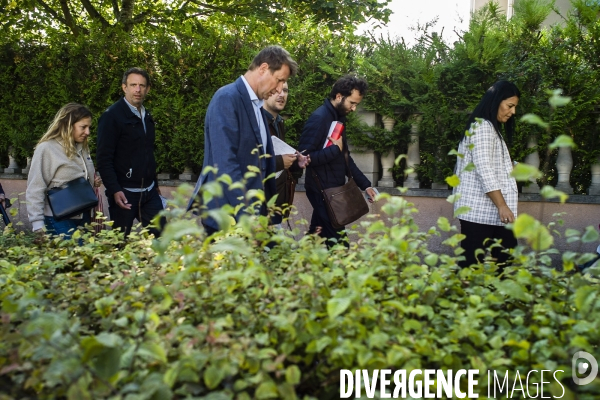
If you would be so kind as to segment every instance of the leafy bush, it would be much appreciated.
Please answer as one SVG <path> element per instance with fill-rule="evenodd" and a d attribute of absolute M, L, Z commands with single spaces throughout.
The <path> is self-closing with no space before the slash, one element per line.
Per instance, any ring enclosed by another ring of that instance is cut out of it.
<path fill-rule="evenodd" d="M 591 181 L 590 168 L 600 154 L 597 123 L 600 94 L 598 87 L 598 37 L 600 33 L 599 4 L 574 0 L 572 10 L 561 25 L 543 28 L 542 23 L 551 10 L 550 2 L 542 0 L 522 0 L 515 3 L 516 14 L 508 21 L 497 3 L 491 2 L 472 16 L 469 27 L 451 47 L 435 30 L 432 23 L 418 27 L 416 44 L 410 48 L 401 38 L 391 39 L 373 38 L 370 46 L 365 46 L 365 62 L 359 67 L 370 83 L 370 92 L 365 99 L 367 106 L 381 114 L 396 118 L 399 123 L 392 136 L 396 143 L 395 152 L 402 151 L 408 133 L 401 128 L 415 112 L 421 113 L 420 142 L 421 162 L 417 169 L 423 187 L 429 187 L 431 182 L 441 182 L 454 168 L 454 158 L 447 154 L 456 148 L 464 130 L 469 113 L 476 105 L 487 88 L 499 79 L 511 80 L 520 87 L 522 94 L 517 113 L 534 113 L 549 118 L 553 130 L 547 131 L 524 124 L 517 124 L 517 131 L 510 150 L 513 160 L 523 161 L 530 152 L 545 148 L 560 134 L 565 133 L 571 136 L 577 145 L 573 150 L 573 167 L 571 182 L 575 193 L 584 194 Z M 572 97 L 574 102 L 555 114 L 546 103 L 546 91 L 562 87 L 566 95 Z M 393 148 L 387 144 L 390 136 L 382 130 L 374 133 L 373 140 L 357 138 L 358 145 L 379 151 Z M 557 175 L 555 168 L 548 168 L 539 183 L 556 183 Z M 556 152 L 540 153 L 541 164 L 555 165 Z M 538 148 L 527 149 L 528 140 L 531 135 L 537 136 Z"/>
<path fill-rule="evenodd" d="M 474 268 L 459 270 L 454 256 L 429 252 L 427 244 L 432 236 L 445 235 L 449 253 L 458 254 L 461 236 L 445 217 L 424 233 L 413 222 L 414 206 L 403 198 L 383 195 L 382 215 L 362 224 L 364 231 L 348 249 L 340 245 L 328 252 L 321 240 L 290 231 L 269 229 L 266 217 L 249 216 L 209 240 L 198 223 L 175 207 L 166 214 L 170 220 L 161 238 L 153 241 L 142 232 L 126 241 L 109 230 L 95 237 L 85 232 L 83 247 L 57 238 L 35 245 L 28 236 L 6 230 L 0 238 L 0 298 L 3 310 L 0 331 L 0 397 L 4 399 L 40 398 L 97 399 L 197 399 L 339 398 L 339 369 L 479 369 L 483 394 L 486 370 L 511 371 L 509 376 L 535 369 L 564 370 L 559 376 L 569 398 L 592 399 L 600 393 L 598 383 L 582 387 L 571 384 L 571 356 L 580 348 L 600 358 L 600 303 L 594 278 L 572 273 L 573 263 L 582 259 L 574 253 L 563 254 L 564 272 L 550 269 L 551 237 L 547 228 L 524 214 L 515 223 L 515 232 L 529 244 L 516 249 L 516 264 L 500 274 L 491 259 Z M 571 231 L 572 242 L 598 240 L 592 229 L 583 236 Z M 190 187 L 179 189 L 176 202 L 183 204 Z M 223 209 L 212 215 L 227 225 L 228 213 Z M 545 388 L 557 397 L 563 392 L 557 383 Z M 218 184 L 207 187 L 204 196 L 218 195 Z"/>

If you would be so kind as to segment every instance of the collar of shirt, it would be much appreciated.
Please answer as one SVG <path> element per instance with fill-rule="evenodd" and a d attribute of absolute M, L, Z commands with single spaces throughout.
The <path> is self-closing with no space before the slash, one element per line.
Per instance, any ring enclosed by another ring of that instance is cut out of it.
<path fill-rule="evenodd" d="M 135 107 L 128 102 L 124 96 L 124 100 L 134 114 L 142 120 L 144 130 L 146 133 L 145 116 L 146 112 L 145 108 L 142 103 L 141 110 L 141 114 L 136 107 Z"/>
<path fill-rule="evenodd" d="M 250 98 L 250 99 L 253 103 L 253 105 L 259 109 L 263 106 L 264 100 L 259 99 L 243 75 L 241 77 L 249 94 Z"/>
<path fill-rule="evenodd" d="M 262 117 L 262 112 L 261 110 L 264 103 L 264 100 L 259 99 L 243 75 L 241 77 L 244 83 L 249 95 L 251 101 L 252 101 L 255 112 L 255 114 L 261 135 L 262 143 L 265 149 L 264 151 L 266 152 L 267 141 L 267 137 L 266 128 L 264 125 Z"/>
<path fill-rule="evenodd" d="M 142 104 L 141 109 L 141 114 L 136 107 L 132 105 L 124 98 L 124 99 L 126 103 L 134 114 L 144 120 L 146 111 L 144 106 Z"/>
<path fill-rule="evenodd" d="M 276 116 L 278 117 L 273 116 L 270 112 L 263 107 L 264 111 L 265 109 L 265 114 L 269 124 L 271 125 L 272 124 L 277 133 L 277 135 L 280 139 L 281 133 L 280 131 L 279 133 L 279 125 L 280 121 L 283 121 L 283 118 L 279 115 Z"/>
<path fill-rule="evenodd" d="M 273 116 L 266 108 L 263 107 L 263 109 L 265 109 L 266 115 L 268 119 L 268 122 L 273 122 L 271 121 L 278 122 L 279 122 L 283 120 L 284 119 L 280 116 L 282 115 Z"/>

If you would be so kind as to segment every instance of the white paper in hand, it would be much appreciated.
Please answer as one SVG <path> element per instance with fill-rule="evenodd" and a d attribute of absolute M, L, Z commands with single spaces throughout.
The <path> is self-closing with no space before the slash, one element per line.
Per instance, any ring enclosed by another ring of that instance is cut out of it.
<path fill-rule="evenodd" d="M 275 155 L 294 154 L 296 153 L 296 150 L 292 147 L 280 139 L 275 136 L 271 136 L 272 142 L 273 142 L 274 152 Z M 281 171 L 276 172 L 276 180 L 283 172 L 283 170 Z"/>
<path fill-rule="evenodd" d="M 273 142 L 274 152 L 275 155 L 291 154 L 295 154 L 297 152 L 294 148 L 275 136 L 271 136 L 272 142 Z"/>

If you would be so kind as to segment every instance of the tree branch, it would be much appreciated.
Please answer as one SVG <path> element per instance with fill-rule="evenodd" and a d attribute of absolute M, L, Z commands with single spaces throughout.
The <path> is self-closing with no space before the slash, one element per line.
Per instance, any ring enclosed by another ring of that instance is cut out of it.
<path fill-rule="evenodd" d="M 42 0 L 37 0 L 37 3 L 41 5 L 44 10 L 54 18 L 66 25 L 69 26 L 65 20 L 65 19 L 61 17 L 58 13 L 56 13 L 54 9 L 53 9 L 49 6 Z"/>
<path fill-rule="evenodd" d="M 110 26 L 110 24 L 106 20 L 94 7 L 89 0 L 81 0 L 81 2 L 84 7 L 90 16 L 94 19 L 100 22 L 102 26 L 106 28 Z"/>
<path fill-rule="evenodd" d="M 73 19 L 68 5 L 67 0 L 60 0 L 60 4 L 64 17 L 64 22 L 71 30 L 74 34 L 76 37 L 79 33 L 79 30 L 76 24 Z"/>
<path fill-rule="evenodd" d="M 123 23 L 126 23 L 126 21 L 131 20 L 133 16 L 134 4 L 134 0 L 122 0 L 121 4 L 120 19 Z"/>
<path fill-rule="evenodd" d="M 116 20 L 118 21 L 120 17 L 120 12 L 118 2 L 117 0 L 112 0 L 112 2 L 113 12 Z"/>

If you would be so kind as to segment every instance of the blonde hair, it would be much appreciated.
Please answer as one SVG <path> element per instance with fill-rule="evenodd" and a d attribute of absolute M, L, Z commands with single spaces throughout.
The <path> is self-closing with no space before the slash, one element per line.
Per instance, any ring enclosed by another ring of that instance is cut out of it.
<path fill-rule="evenodd" d="M 92 118 L 92 113 L 86 106 L 76 103 L 68 103 L 58 111 L 48 129 L 37 144 L 54 139 L 59 140 L 64 147 L 67 157 L 71 158 L 77 153 L 73 136 L 73 125 L 84 118 Z M 86 138 L 82 144 L 83 149 L 89 153 L 88 139 Z"/>

